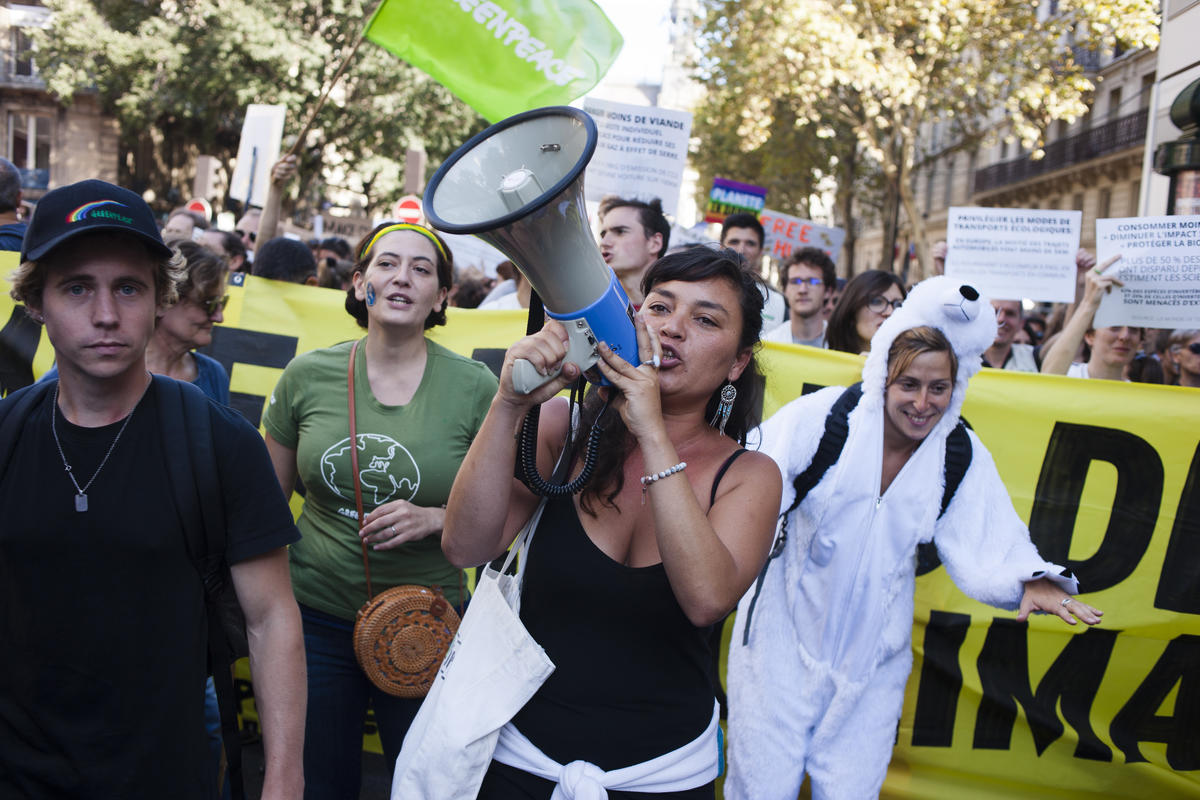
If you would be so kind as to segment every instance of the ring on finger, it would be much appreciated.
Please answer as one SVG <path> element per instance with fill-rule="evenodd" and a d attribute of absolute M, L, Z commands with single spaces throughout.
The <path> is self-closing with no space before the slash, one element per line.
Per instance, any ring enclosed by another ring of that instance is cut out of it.
<path fill-rule="evenodd" d="M 1065 597 L 1060 601 L 1060 605 L 1064 607 L 1068 605 L 1068 604 L 1072 602 L 1073 598 L 1069 597 Z"/>
<path fill-rule="evenodd" d="M 1103 274 L 1103 270 L 1098 266 L 1094 268 L 1093 267 L 1093 272 L 1097 274 L 1098 275 L 1102 275 Z"/>
<path fill-rule="evenodd" d="M 394 537 L 396 535 L 396 530 L 394 524 L 390 525 L 389 524 L 389 529 Z"/>

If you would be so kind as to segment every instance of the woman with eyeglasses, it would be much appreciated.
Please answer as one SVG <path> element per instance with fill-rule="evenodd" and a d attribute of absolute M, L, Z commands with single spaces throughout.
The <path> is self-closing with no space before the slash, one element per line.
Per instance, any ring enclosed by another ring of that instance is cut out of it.
<path fill-rule="evenodd" d="M 830 317 L 826 335 L 827 349 L 859 354 L 869 352 L 871 339 L 880 326 L 903 302 L 906 296 L 904 287 L 899 278 L 892 273 L 880 270 L 867 270 L 848 281 Z"/>

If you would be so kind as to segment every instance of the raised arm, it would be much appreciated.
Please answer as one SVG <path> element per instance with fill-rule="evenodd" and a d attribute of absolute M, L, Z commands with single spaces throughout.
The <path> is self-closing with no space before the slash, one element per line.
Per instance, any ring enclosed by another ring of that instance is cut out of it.
<path fill-rule="evenodd" d="M 1086 332 L 1091 328 L 1095 314 L 1104 295 L 1111 291 L 1112 286 L 1123 286 L 1122 282 L 1106 271 L 1121 258 L 1118 254 L 1086 272 L 1083 297 L 1051 346 L 1044 352 L 1041 370 L 1042 374 L 1054 374 L 1065 375 L 1070 367 Z"/>
<path fill-rule="evenodd" d="M 567 352 L 566 331 L 556 322 L 550 321 L 543 330 L 514 344 L 506 354 L 497 391 L 483 424 L 476 435 L 455 479 L 445 513 L 442 543 L 443 552 L 451 563 L 460 567 L 475 566 L 493 559 L 506 549 L 536 506 L 537 497 L 512 476 L 518 445 L 517 436 L 527 411 L 535 405 L 544 403 L 539 424 L 538 466 L 544 476 L 549 474 L 557 454 L 554 442 L 564 442 L 568 423 L 566 403 L 547 402 L 579 374 L 576 365 L 564 363 L 562 374 L 528 395 L 515 392 L 512 382 L 513 361 L 522 358 L 529 360 L 543 374 L 561 364 Z"/>

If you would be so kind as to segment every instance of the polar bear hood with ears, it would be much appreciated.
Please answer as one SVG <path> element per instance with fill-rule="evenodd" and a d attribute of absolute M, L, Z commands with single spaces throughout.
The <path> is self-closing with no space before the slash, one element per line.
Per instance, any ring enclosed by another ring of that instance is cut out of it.
<path fill-rule="evenodd" d="M 861 404 L 882 409 L 887 377 L 887 358 L 893 341 L 904 330 L 924 326 L 936 328 L 946 336 L 955 352 L 958 366 L 951 402 L 935 430 L 944 436 L 957 424 L 969 379 L 979 371 L 982 365 L 982 355 L 993 343 L 997 334 L 997 323 L 990 302 L 974 288 L 946 276 L 936 276 L 918 283 L 907 296 L 902 306 L 884 321 L 871 340 L 871 348 L 862 372 L 863 395 Z"/>

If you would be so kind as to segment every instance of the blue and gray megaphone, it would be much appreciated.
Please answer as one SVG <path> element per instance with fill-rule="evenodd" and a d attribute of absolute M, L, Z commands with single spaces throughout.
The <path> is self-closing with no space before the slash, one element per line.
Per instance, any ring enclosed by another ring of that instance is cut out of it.
<path fill-rule="evenodd" d="M 588 223 L 583 196 L 583 173 L 596 148 L 597 126 L 587 113 L 568 107 L 549 107 L 518 114 L 489 127 L 454 152 L 432 178 L 424 194 L 424 210 L 434 229 L 453 234 L 474 234 L 511 258 L 542 300 L 548 315 L 564 324 L 569 336 L 567 359 L 586 373 L 600 360 L 598 344 L 605 341 L 617 354 L 636 366 L 639 362 L 632 306 L 612 270 L 603 260 Z M 516 390 L 529 393 L 555 376 L 539 374 L 529 361 L 519 359 L 514 366 L 513 379 Z M 587 375 L 594 382 L 603 382 L 596 369 Z"/>

